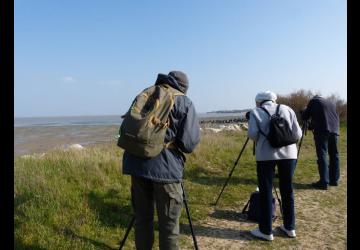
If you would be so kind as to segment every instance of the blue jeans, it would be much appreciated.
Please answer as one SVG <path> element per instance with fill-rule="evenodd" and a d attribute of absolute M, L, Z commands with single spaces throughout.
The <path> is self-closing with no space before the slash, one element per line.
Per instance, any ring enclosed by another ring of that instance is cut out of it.
<path fill-rule="evenodd" d="M 268 235 L 272 233 L 272 197 L 273 179 L 275 172 L 275 166 L 278 165 L 279 183 L 282 205 L 284 226 L 288 230 L 295 230 L 295 217 L 294 198 L 292 180 L 296 166 L 297 160 L 295 159 L 286 159 L 284 160 L 262 161 L 257 161 L 257 172 L 259 191 L 260 204 L 259 224 L 259 228 L 261 232 Z"/>
<path fill-rule="evenodd" d="M 316 149 L 318 169 L 320 177 L 320 182 L 325 185 L 338 182 L 340 175 L 339 159 L 339 155 L 337 146 L 338 140 L 338 135 L 332 133 L 324 132 L 314 132 L 314 137 Z M 327 155 L 329 155 L 329 165 L 327 159 Z"/>

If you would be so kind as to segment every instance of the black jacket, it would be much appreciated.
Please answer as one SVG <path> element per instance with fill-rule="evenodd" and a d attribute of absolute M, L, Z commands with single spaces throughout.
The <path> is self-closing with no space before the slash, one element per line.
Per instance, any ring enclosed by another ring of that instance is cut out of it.
<path fill-rule="evenodd" d="M 184 164 L 186 160 L 184 153 L 191 153 L 199 142 L 200 140 L 200 129 L 199 120 L 196 113 L 194 105 L 188 97 L 184 95 L 185 96 L 176 96 L 174 106 L 169 115 L 170 121 L 170 127 L 166 130 L 165 142 L 169 142 L 175 138 L 175 142 L 178 147 L 174 149 L 166 148 L 156 157 L 149 159 L 145 159 L 139 158 L 125 151 L 123 157 L 123 174 L 134 175 L 132 176 L 143 177 L 155 181 L 169 183 L 182 181 Z M 187 87 L 180 84 L 173 78 L 167 75 L 159 74 L 155 84 L 168 84 L 185 94 L 187 90 Z"/>
<path fill-rule="evenodd" d="M 330 101 L 326 99 L 319 96 L 315 96 L 315 97 L 311 99 L 307 107 L 301 116 L 303 120 L 307 120 L 311 118 L 311 122 L 315 133 L 322 132 L 327 132 L 334 133 L 339 135 L 339 118 L 338 114 L 336 110 L 336 105 Z"/>

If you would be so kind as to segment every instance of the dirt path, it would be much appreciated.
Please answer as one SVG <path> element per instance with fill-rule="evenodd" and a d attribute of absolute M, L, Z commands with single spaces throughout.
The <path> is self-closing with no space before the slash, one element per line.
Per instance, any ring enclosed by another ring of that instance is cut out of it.
<path fill-rule="evenodd" d="M 327 191 L 319 190 L 315 190 L 311 188 L 295 189 L 296 229 L 297 239 L 291 239 L 284 236 L 278 228 L 282 224 L 282 219 L 277 219 L 273 225 L 274 233 L 274 240 L 272 243 L 254 239 L 251 235 L 249 231 L 257 227 L 257 224 L 246 221 L 239 214 L 239 207 L 233 207 L 221 208 L 221 210 L 213 210 L 207 219 L 195 225 L 195 231 L 197 238 L 199 249 L 334 249 L 338 250 L 346 248 L 347 211 L 346 182 L 347 184 L 346 168 L 342 172 L 340 185 L 337 187 L 329 187 Z M 192 240 L 191 235 L 187 235 L 188 241 L 188 247 L 182 249 L 193 249 Z"/>

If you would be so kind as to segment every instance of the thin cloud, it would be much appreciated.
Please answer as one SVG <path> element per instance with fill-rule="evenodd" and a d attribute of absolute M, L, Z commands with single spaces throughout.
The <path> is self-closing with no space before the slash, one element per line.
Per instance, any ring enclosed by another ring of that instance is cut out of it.
<path fill-rule="evenodd" d="M 76 82 L 76 79 L 74 77 L 70 76 L 64 76 L 63 78 L 62 76 L 62 81 L 65 82 Z"/>
<path fill-rule="evenodd" d="M 121 86 L 122 84 L 122 82 L 118 80 L 112 80 L 110 81 L 103 81 L 96 84 L 100 85 L 113 86 Z"/>

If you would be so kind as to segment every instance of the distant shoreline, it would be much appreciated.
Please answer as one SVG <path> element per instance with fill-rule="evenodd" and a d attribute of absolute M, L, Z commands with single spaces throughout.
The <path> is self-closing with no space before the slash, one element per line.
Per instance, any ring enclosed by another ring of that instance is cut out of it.
<path fill-rule="evenodd" d="M 252 109 L 243 109 L 241 110 L 222 110 L 216 111 L 206 112 L 207 114 L 214 113 L 242 113 L 250 111 Z"/>
<path fill-rule="evenodd" d="M 70 118 L 82 118 L 105 117 L 121 117 L 122 114 L 108 114 L 104 115 L 59 115 L 35 116 L 14 116 L 14 120 L 19 119 L 45 119 Z M 199 116 L 201 116 L 209 114 L 221 114 L 226 113 L 230 114 L 235 113 L 242 113 L 251 110 L 250 107 L 249 109 L 229 110 L 224 110 L 210 111 L 198 113 Z"/>

